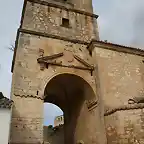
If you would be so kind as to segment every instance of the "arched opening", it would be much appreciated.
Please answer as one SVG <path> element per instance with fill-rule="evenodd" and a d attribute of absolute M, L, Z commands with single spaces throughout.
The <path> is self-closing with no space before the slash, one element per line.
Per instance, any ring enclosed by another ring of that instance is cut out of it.
<path fill-rule="evenodd" d="M 71 74 L 65 73 L 64 74 L 60 74 L 52 78 L 48 83 L 45 88 L 44 95 L 44 102 L 46 102 L 54 104 L 58 106 L 64 113 L 64 140 L 63 144 L 74 144 L 82 140 L 87 143 L 87 135 L 86 131 L 88 130 L 88 125 L 90 118 L 88 115 L 89 112 L 87 103 L 85 103 L 92 100 L 95 98 L 95 94 L 91 86 L 84 79 L 79 76 Z"/>
<path fill-rule="evenodd" d="M 59 116 L 63 115 L 63 111 L 57 106 L 51 103 L 44 103 L 44 122 L 43 120 L 44 124 L 43 122 L 44 126 L 49 126 L 50 125 L 55 126 L 55 122 L 54 124 L 55 121 L 55 119 L 58 115 Z"/>
<path fill-rule="evenodd" d="M 51 103 L 44 103 L 44 113 L 43 134 L 44 142 L 48 142 L 52 144 L 55 143 L 53 144 L 60 143 L 64 143 L 64 131 L 63 127 L 64 123 L 63 118 L 63 111 L 57 106 Z"/>

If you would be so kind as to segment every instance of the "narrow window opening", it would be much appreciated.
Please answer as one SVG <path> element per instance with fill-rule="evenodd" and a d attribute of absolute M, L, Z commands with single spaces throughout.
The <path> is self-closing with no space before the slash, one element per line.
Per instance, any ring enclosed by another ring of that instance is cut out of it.
<path fill-rule="evenodd" d="M 50 7 L 48 7 L 48 12 L 50 12 Z"/>
<path fill-rule="evenodd" d="M 91 71 L 91 76 L 93 76 L 93 71 Z"/>
<path fill-rule="evenodd" d="M 37 96 L 39 93 L 39 91 L 37 91 Z"/>
<path fill-rule="evenodd" d="M 69 20 L 70 19 L 62 18 L 62 26 L 68 28 L 70 27 Z"/>
<path fill-rule="evenodd" d="M 89 53 L 91 57 L 92 55 L 92 51 L 90 49 Z"/>
<path fill-rule="evenodd" d="M 49 64 L 46 64 L 46 68 L 48 69 L 49 68 Z"/>

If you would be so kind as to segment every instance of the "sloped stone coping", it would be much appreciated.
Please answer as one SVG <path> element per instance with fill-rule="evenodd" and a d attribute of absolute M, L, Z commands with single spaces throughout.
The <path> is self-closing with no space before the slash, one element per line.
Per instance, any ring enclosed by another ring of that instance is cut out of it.
<path fill-rule="evenodd" d="M 2 92 L 0 92 L 0 108 L 10 109 L 12 107 L 13 103 L 13 101 L 5 97 L 4 96 Z"/>
<path fill-rule="evenodd" d="M 107 108 L 104 113 L 104 116 L 108 116 L 118 111 L 123 111 L 130 110 L 139 109 L 143 109 L 144 107 L 144 103 L 140 103 L 138 104 L 132 104 L 124 105 L 114 108 Z"/>

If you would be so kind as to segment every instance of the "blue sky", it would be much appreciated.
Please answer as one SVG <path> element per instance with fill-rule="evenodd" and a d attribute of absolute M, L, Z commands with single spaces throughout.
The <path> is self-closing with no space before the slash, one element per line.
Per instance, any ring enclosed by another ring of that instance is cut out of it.
<path fill-rule="evenodd" d="M 142 0 L 123 0 L 125 1 L 119 0 L 93 0 L 94 12 L 99 15 L 98 24 L 99 24 L 100 38 L 103 40 L 107 40 L 111 42 L 127 45 L 135 46 L 143 48 L 144 42 L 144 1 Z M 9 50 L 8 49 L 9 46 L 14 43 L 16 35 L 17 28 L 19 27 L 21 13 L 23 2 L 23 0 L 2 0 L 0 6 L 0 60 L 0 81 L 1 79 L 0 87 L 0 91 L 2 91 L 3 92 L 5 96 L 10 97 L 11 77 L 11 63 L 13 54 L 14 53 Z M 46 124 L 53 124 L 53 120 L 55 116 L 61 114 L 61 110 L 56 107 L 57 106 L 51 105 L 47 105 L 44 107 L 45 123 Z"/>

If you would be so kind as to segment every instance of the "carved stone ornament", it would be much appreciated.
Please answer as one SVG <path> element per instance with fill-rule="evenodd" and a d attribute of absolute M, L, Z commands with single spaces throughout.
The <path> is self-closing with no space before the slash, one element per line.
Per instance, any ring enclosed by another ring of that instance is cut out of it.
<path fill-rule="evenodd" d="M 70 63 L 74 61 L 73 53 L 70 51 L 65 51 L 64 53 L 66 61 Z"/>
<path fill-rule="evenodd" d="M 86 102 L 88 109 L 90 110 L 94 108 L 95 108 L 96 104 L 97 106 L 97 101 L 95 97 L 94 99 L 88 100 Z"/>
<path fill-rule="evenodd" d="M 44 56 L 44 50 L 43 49 L 39 49 L 39 56 L 42 57 Z"/>
<path fill-rule="evenodd" d="M 47 66 L 45 65 L 53 65 L 62 67 L 75 68 L 75 69 L 88 70 L 92 72 L 94 69 L 94 67 L 78 56 L 76 55 L 72 55 L 74 54 L 70 51 L 66 51 L 63 53 L 64 52 L 60 53 L 51 55 L 38 58 L 37 61 L 39 63 L 41 68 L 39 69 L 43 70 L 45 70 L 43 69 Z M 66 55 L 65 59 L 70 63 L 73 62 L 74 58 L 75 59 L 84 65 L 82 66 L 77 66 L 70 64 L 72 65 L 63 65 L 61 60 L 61 62 L 59 62 L 55 61 L 57 60 L 53 61 L 53 60 L 63 56 L 64 54 Z"/>

